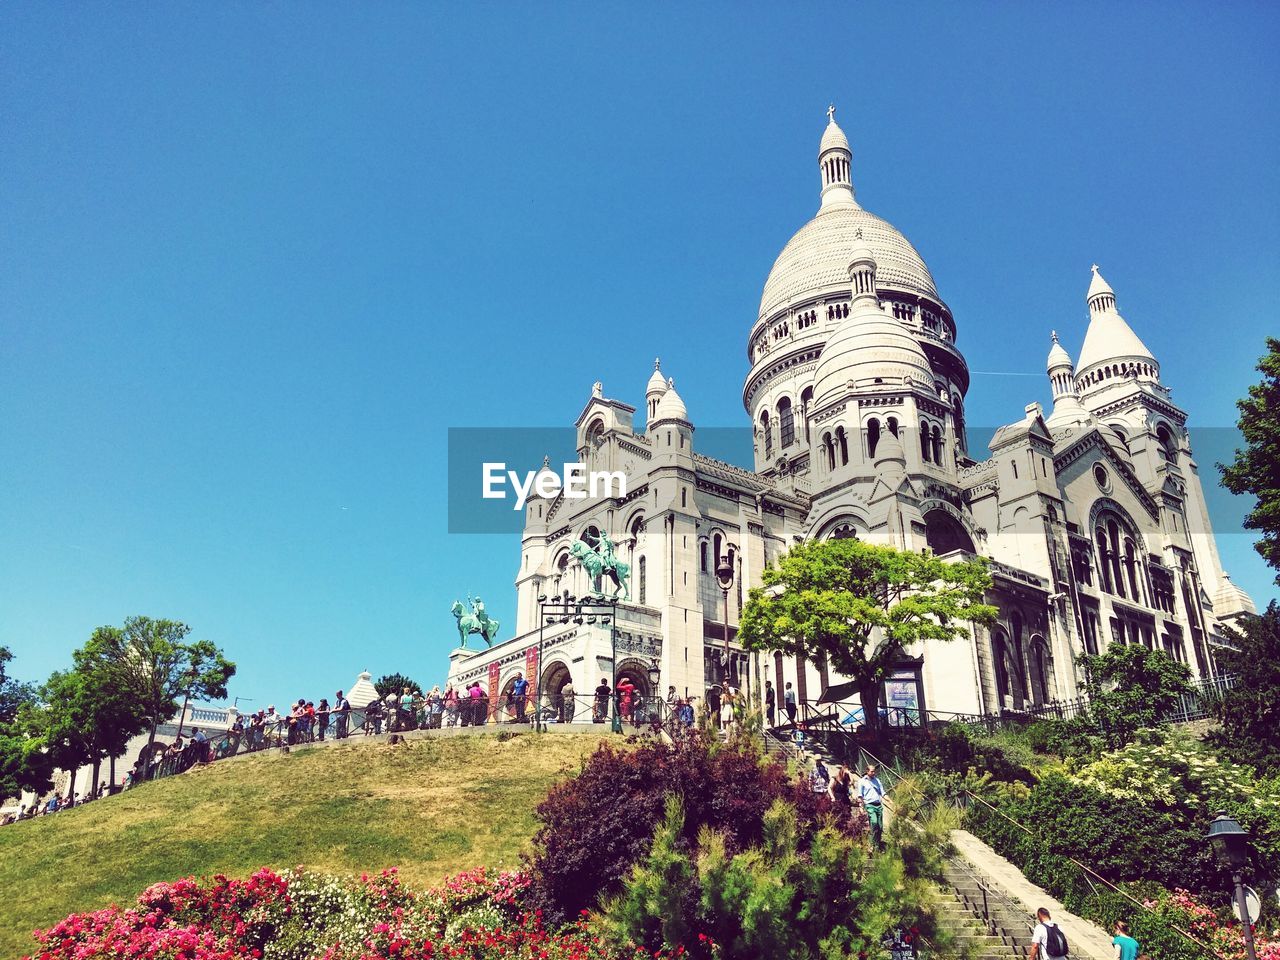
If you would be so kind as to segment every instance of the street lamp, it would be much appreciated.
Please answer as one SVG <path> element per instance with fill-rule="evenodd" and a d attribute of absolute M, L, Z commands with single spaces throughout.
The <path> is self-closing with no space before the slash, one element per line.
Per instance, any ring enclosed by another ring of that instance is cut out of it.
<path fill-rule="evenodd" d="M 1249 832 L 1225 811 L 1220 811 L 1212 822 L 1206 835 L 1221 863 L 1231 871 L 1234 888 L 1234 895 L 1244 930 L 1246 953 L 1248 960 L 1256 960 L 1250 916 L 1244 891 L 1241 871 L 1249 862 L 1250 851 Z"/>
<path fill-rule="evenodd" d="M 663 701 L 660 691 L 659 684 L 661 676 L 660 664 L 657 658 L 652 658 L 647 671 L 648 678 L 654 702 L 650 706 L 651 713 L 650 720 L 660 717 L 660 710 L 659 703 Z"/>
<path fill-rule="evenodd" d="M 729 676 L 729 618 L 728 595 L 734 580 L 734 572 L 733 567 L 726 556 L 722 555 L 718 559 L 716 570 L 716 576 L 722 591 L 724 616 L 724 642 L 721 684 L 727 688 Z"/>
<path fill-rule="evenodd" d="M 191 688 L 198 675 L 198 670 L 193 666 L 184 673 L 184 676 L 187 680 L 187 684 L 185 689 L 183 705 L 178 728 L 176 738 L 181 738 L 185 720 L 185 716 L 190 697 Z"/>

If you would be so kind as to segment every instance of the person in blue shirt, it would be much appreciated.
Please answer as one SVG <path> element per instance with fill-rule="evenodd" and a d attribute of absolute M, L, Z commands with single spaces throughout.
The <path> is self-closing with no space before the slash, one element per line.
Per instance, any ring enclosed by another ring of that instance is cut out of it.
<path fill-rule="evenodd" d="M 1122 920 L 1116 922 L 1114 929 L 1115 935 L 1112 941 L 1115 951 L 1116 960 L 1137 960 L 1140 949 L 1139 942 L 1129 935 L 1129 928 L 1127 923 Z"/>
<path fill-rule="evenodd" d="M 522 673 L 518 672 L 511 691 L 511 699 L 515 713 L 514 722 L 525 722 L 526 698 L 528 683 Z"/>
<path fill-rule="evenodd" d="M 872 843 L 876 849 L 883 849 L 883 803 L 885 791 L 877 775 L 878 770 L 875 764 L 868 764 L 857 785 L 857 796 L 869 816 Z"/>

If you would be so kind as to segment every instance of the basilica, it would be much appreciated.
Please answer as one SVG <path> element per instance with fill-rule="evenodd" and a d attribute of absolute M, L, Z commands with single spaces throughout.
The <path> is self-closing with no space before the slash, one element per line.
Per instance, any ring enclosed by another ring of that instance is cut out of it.
<path fill-rule="evenodd" d="M 785 244 L 770 272 L 745 346 L 749 364 L 741 394 L 754 434 L 754 465 L 750 470 L 699 453 L 695 417 L 657 363 L 644 388 L 643 411 L 595 386 L 576 422 L 578 459 L 589 470 L 623 471 L 626 494 L 597 500 L 534 496 L 525 505 L 514 635 L 481 650 L 459 648 L 451 657 L 450 683 L 457 688 L 480 681 L 498 709 L 519 671 L 553 697 L 570 681 L 580 695 L 625 676 L 644 694 L 701 697 L 721 683 L 759 694 L 766 680 L 813 701 L 843 681 L 822 663 L 742 652 L 734 638 L 745 596 L 767 566 L 794 544 L 810 538 L 852 537 L 946 557 L 986 556 L 994 581 L 988 600 L 1001 611 L 997 625 L 973 628 L 968 639 L 912 649 L 883 689 L 882 706 L 973 715 L 1026 710 L 1077 696 L 1083 682 L 1074 658 L 1121 642 L 1163 650 L 1202 677 L 1212 676 L 1223 624 L 1255 609 L 1249 597 L 1231 582 L 1219 559 L 1184 411 L 1174 403 L 1157 359 L 1121 314 L 1115 293 L 1094 265 L 1087 289 L 1088 325 L 1076 360 L 1052 332 L 1045 330 L 1052 411 L 1030 402 L 1017 420 L 997 429 L 985 450 L 970 448 L 964 422 L 969 373 L 956 322 L 918 251 L 893 225 L 859 205 L 852 182 L 852 152 L 831 111 L 816 154 L 821 186 L 818 212 Z M 609 615 L 547 616 L 542 604 L 586 597 L 594 586 L 575 546 L 603 538 L 629 569 L 629 589 Z"/>

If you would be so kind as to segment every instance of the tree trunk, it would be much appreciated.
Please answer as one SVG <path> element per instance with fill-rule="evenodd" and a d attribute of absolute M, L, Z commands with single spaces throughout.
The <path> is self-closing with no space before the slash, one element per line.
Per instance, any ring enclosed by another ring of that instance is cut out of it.
<path fill-rule="evenodd" d="M 101 755 L 95 755 L 93 764 L 90 791 L 91 796 L 95 790 L 96 791 L 99 780 L 101 761 Z"/>
<path fill-rule="evenodd" d="M 69 772 L 69 785 L 68 789 L 69 803 L 74 805 L 75 799 L 75 793 L 76 775 L 79 763 L 72 761 L 73 765 Z"/>
<path fill-rule="evenodd" d="M 868 681 L 864 680 L 859 683 L 858 687 L 859 695 L 864 715 L 864 723 L 863 728 L 871 740 L 876 741 L 880 739 L 882 728 L 881 719 L 879 713 L 880 683 L 874 680 Z"/>
<path fill-rule="evenodd" d="M 108 794 L 114 791 L 116 786 L 116 777 L 115 766 L 116 756 L 112 755 L 109 759 L 109 773 Z"/>

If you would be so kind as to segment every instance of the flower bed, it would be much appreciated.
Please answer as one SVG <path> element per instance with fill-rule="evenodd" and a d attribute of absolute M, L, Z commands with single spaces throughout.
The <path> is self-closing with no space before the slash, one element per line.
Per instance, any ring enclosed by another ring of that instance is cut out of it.
<path fill-rule="evenodd" d="M 418 895 L 402 886 L 394 870 L 358 878 L 335 877 L 299 869 L 280 874 L 263 869 L 245 881 L 218 876 L 202 882 L 192 878 L 154 885 L 142 893 L 135 906 L 71 915 L 50 929 L 34 933 L 39 947 L 29 960 L 419 960 L 629 960 L 682 957 L 684 949 L 653 954 L 640 950 L 622 951 L 609 946 L 591 931 L 588 916 L 557 932 L 544 927 L 540 912 L 521 909 L 521 898 L 530 881 L 524 872 L 491 873 L 481 869 L 459 874 L 435 889 Z"/>

